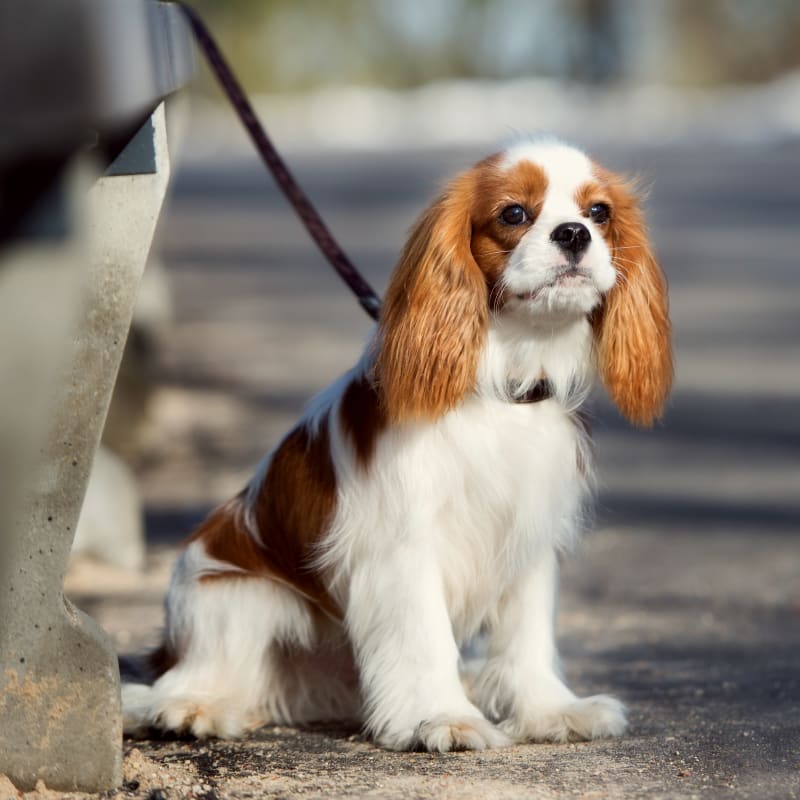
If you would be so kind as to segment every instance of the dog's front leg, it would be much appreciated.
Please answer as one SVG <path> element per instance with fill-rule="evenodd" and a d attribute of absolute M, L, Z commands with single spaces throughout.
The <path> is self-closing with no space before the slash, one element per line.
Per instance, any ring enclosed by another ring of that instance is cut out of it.
<path fill-rule="evenodd" d="M 446 606 L 441 576 L 434 557 L 408 544 L 402 544 L 355 569 L 351 575 L 346 621 L 358 660 L 368 730 L 380 744 L 391 749 L 424 749 L 434 751 L 487 748 L 509 744 L 507 738 L 488 722 L 465 695 L 458 673 L 459 656 Z"/>
<path fill-rule="evenodd" d="M 554 633 L 558 567 L 555 552 L 548 547 L 502 599 L 497 623 L 490 632 L 489 656 L 476 684 L 476 701 L 490 719 L 501 720 L 500 728 L 515 741 L 573 741 L 620 735 L 626 728 L 625 710 L 621 703 L 612 697 L 600 695 L 579 699 L 563 682 L 560 675 Z"/>

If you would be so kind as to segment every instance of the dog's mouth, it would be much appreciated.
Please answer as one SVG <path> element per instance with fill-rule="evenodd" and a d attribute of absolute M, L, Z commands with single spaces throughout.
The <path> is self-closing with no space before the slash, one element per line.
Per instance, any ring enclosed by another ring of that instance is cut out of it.
<path fill-rule="evenodd" d="M 588 270 L 579 267 L 575 265 L 569 265 L 559 271 L 549 283 L 540 286 L 532 290 L 524 292 L 516 292 L 515 297 L 521 301 L 527 301 L 534 300 L 545 291 L 560 288 L 577 288 L 589 285 L 594 287 L 591 275 Z"/>

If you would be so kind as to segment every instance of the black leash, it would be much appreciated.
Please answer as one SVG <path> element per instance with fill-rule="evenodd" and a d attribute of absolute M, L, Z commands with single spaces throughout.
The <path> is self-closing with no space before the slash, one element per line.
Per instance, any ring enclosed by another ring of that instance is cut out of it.
<path fill-rule="evenodd" d="M 208 29 L 195 11 L 190 6 L 179 3 L 209 64 L 248 133 L 263 161 L 304 224 L 309 233 L 332 266 L 354 293 L 363 309 L 374 319 L 378 319 L 381 303 L 380 299 L 341 248 L 277 151 L 257 117 L 248 99 Z"/>

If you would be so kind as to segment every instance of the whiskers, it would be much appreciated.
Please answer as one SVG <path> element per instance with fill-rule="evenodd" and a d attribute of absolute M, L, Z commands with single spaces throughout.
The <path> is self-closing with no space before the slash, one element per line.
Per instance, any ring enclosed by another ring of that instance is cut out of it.
<path fill-rule="evenodd" d="M 496 314 L 500 311 L 505 303 L 508 291 L 507 278 L 504 273 L 490 289 L 489 300 L 489 306 L 492 312 Z"/>
<path fill-rule="evenodd" d="M 640 267 L 640 260 L 633 258 L 626 258 L 625 256 L 619 255 L 619 251 L 624 250 L 641 250 L 636 246 L 614 246 L 611 252 L 611 259 L 612 265 L 616 268 L 622 265 L 628 265 L 635 268 Z M 621 270 L 617 268 L 618 276 L 621 282 L 627 282 L 628 276 Z"/>
<path fill-rule="evenodd" d="M 512 252 L 514 248 L 499 250 L 489 251 L 484 251 L 476 252 L 475 255 L 479 257 L 483 256 L 500 255 L 506 255 Z"/>

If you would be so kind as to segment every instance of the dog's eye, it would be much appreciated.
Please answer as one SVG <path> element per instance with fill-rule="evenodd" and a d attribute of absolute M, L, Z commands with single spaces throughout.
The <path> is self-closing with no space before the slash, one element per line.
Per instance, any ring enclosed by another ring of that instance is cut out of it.
<path fill-rule="evenodd" d="M 589 215 L 596 224 L 603 224 L 609 220 L 611 211 L 609 206 L 604 203 L 594 203 L 589 210 Z"/>
<path fill-rule="evenodd" d="M 500 215 L 500 220 L 507 225 L 516 226 L 524 223 L 529 219 L 528 214 L 522 206 L 515 204 L 516 205 L 511 205 L 503 209 Z"/>

